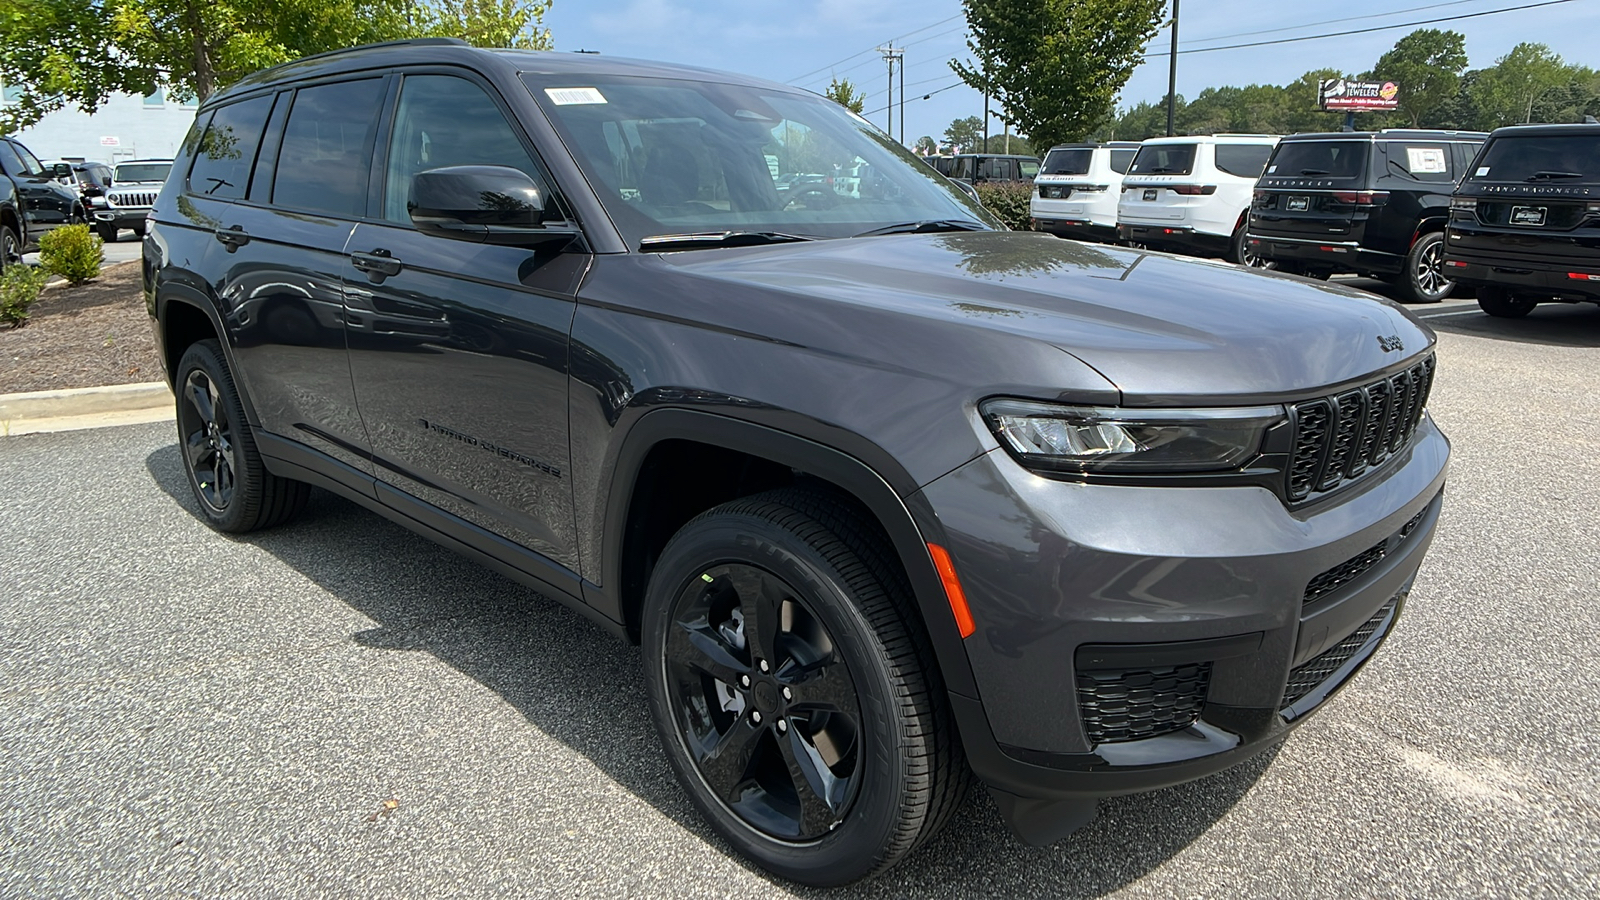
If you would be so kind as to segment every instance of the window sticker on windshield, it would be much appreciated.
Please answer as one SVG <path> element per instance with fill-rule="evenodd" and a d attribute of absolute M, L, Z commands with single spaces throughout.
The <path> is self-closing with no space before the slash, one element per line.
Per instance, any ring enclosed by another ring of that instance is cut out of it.
<path fill-rule="evenodd" d="M 1409 171 L 1415 174 L 1427 174 L 1447 173 L 1447 168 L 1443 148 L 1432 148 L 1406 147 Z"/>
<path fill-rule="evenodd" d="M 1474 176 L 1478 178 L 1486 177 L 1490 171 L 1490 167 L 1485 166 L 1477 169 Z"/>
<path fill-rule="evenodd" d="M 569 87 L 565 88 L 546 88 L 545 93 L 554 104 L 563 106 L 570 105 L 604 104 L 608 102 L 598 89 L 591 87 Z"/>

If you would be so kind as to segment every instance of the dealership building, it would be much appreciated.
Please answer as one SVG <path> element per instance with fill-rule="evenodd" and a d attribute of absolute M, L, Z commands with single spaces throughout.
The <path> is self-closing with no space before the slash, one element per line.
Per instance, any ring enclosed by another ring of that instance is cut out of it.
<path fill-rule="evenodd" d="M 149 95 L 112 94 L 93 114 L 85 113 L 72 106 L 48 114 L 35 124 L 13 134 L 41 159 L 94 160 L 114 164 L 123 160 L 174 157 L 196 115 L 198 104 L 194 99 L 178 103 L 159 90 Z M 14 101 L 16 93 L 7 85 L 3 95 L 6 106 Z"/>

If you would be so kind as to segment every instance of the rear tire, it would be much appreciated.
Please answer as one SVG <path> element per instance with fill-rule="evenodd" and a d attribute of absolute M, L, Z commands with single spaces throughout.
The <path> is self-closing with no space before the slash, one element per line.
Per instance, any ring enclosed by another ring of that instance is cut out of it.
<path fill-rule="evenodd" d="M 1276 270 L 1279 266 L 1277 261 L 1262 257 L 1249 246 L 1245 228 L 1241 225 L 1232 236 L 1231 241 L 1229 261 L 1254 269 L 1267 270 Z"/>
<path fill-rule="evenodd" d="M 1494 286 L 1484 286 L 1477 289 L 1477 301 L 1481 309 L 1488 315 L 1501 318 L 1520 318 L 1525 316 L 1538 305 L 1538 301 L 1523 298 L 1516 295 L 1506 288 Z"/>
<path fill-rule="evenodd" d="M 652 573 L 642 611 L 643 656 L 651 710 L 671 765 L 696 806 L 724 838 L 758 865 L 784 878 L 815 886 L 839 886 L 883 871 L 937 833 L 963 801 L 971 779 L 951 722 L 940 679 L 904 578 L 878 534 L 849 503 L 821 490 L 790 488 L 732 501 L 694 518 L 669 541 Z"/>
<path fill-rule="evenodd" d="M 244 414 L 242 403 L 219 343 L 212 338 L 193 343 L 183 354 L 176 372 L 179 448 L 188 478 L 204 519 L 216 530 L 229 533 L 242 533 L 281 524 L 299 513 L 309 499 L 310 485 L 274 475 L 265 468 Z"/>
<path fill-rule="evenodd" d="M 1443 275 L 1444 236 L 1442 232 L 1430 232 L 1417 238 L 1406 257 L 1404 274 L 1395 282 L 1406 301 L 1417 303 L 1437 303 L 1448 297 L 1454 288 L 1454 283 Z"/>

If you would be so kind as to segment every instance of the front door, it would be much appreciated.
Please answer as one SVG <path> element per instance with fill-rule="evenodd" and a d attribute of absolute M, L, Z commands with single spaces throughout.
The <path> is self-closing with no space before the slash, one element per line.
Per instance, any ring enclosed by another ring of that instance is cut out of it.
<path fill-rule="evenodd" d="M 349 242 L 345 274 L 346 329 L 358 402 L 373 443 L 378 480 L 538 553 L 574 574 L 578 571 L 567 428 L 568 343 L 578 283 L 588 264 L 588 254 L 485 245 L 423 235 L 411 225 L 406 207 L 412 177 L 421 170 L 462 165 L 502 165 L 521 169 L 547 189 L 547 212 L 559 218 L 562 206 L 531 148 L 487 85 L 464 77 L 423 72 L 404 76 L 386 149 L 379 216 L 358 224 Z"/>

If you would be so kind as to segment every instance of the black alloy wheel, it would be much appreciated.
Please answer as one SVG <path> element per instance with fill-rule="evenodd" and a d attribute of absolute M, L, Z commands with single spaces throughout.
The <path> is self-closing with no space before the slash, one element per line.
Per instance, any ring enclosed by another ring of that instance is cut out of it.
<path fill-rule="evenodd" d="M 662 551 L 650 576 L 641 616 L 641 640 L 652 714 L 672 767 L 698 809 L 737 850 L 774 874 L 818 887 L 844 884 L 884 870 L 939 831 L 962 802 L 971 778 L 953 729 L 941 679 L 911 602 L 909 585 L 871 517 L 846 498 L 821 488 L 789 488 L 732 501 L 702 514 L 680 529 Z"/>
<path fill-rule="evenodd" d="M 0 226 L 0 272 L 13 265 L 18 265 L 22 263 L 22 244 L 15 231 L 9 226 Z"/>
<path fill-rule="evenodd" d="M 204 520 L 219 532 L 241 533 L 278 524 L 300 512 L 309 497 L 309 485 L 271 474 L 264 465 L 247 422 L 242 403 L 219 343 L 211 338 L 191 344 L 183 354 L 176 372 L 176 421 L 184 467 Z"/>
<path fill-rule="evenodd" d="M 1236 230 L 1232 240 L 1232 261 L 1249 268 L 1267 270 L 1273 270 L 1278 268 L 1278 261 L 1265 258 L 1250 246 L 1245 230 L 1242 226 Z"/>
<path fill-rule="evenodd" d="M 1417 238 L 1406 258 L 1406 270 L 1398 285 L 1407 299 L 1419 303 L 1433 303 L 1443 301 L 1453 290 L 1455 283 L 1444 275 L 1444 236 L 1442 232 L 1430 232 Z"/>
<path fill-rule="evenodd" d="M 809 840 L 822 836 L 844 821 L 863 773 L 860 750 L 861 710 L 854 681 L 828 630 L 792 586 L 768 571 L 746 564 L 714 565 L 684 587 L 675 605 L 666 640 L 666 677 L 671 706 L 693 765 L 718 799 L 750 826 L 776 839 Z"/>

